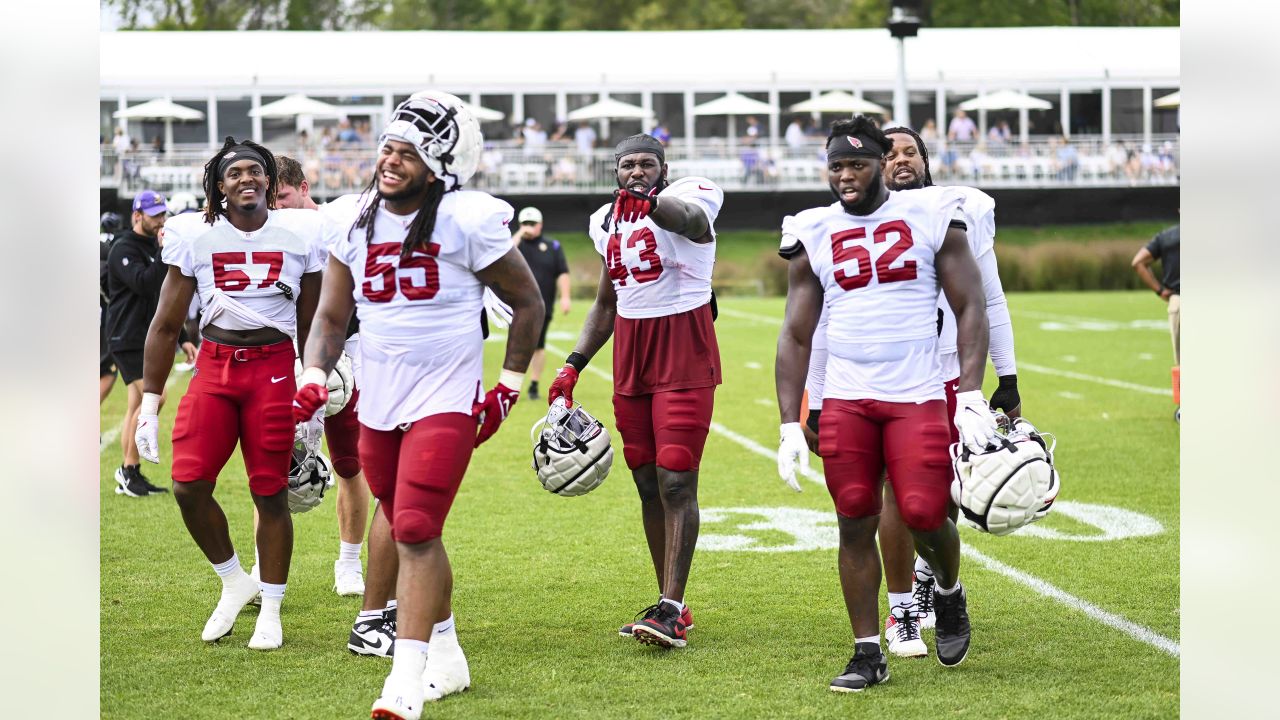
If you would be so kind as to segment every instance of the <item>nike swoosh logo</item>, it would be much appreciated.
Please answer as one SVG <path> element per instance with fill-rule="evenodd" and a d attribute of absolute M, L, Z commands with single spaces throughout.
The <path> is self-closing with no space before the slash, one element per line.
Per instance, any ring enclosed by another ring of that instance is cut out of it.
<path fill-rule="evenodd" d="M 700 190 L 704 190 L 709 191 L 713 190 L 713 188 L 701 186 L 700 183 L 698 186 Z"/>
<path fill-rule="evenodd" d="M 383 638 L 378 638 L 378 641 L 375 643 L 369 641 L 361 636 L 361 642 L 367 647 L 374 649 L 381 649 L 384 644 Z"/>
<path fill-rule="evenodd" d="M 271 383 L 275 384 L 287 378 L 289 376 L 285 375 L 287 376 L 275 377 L 273 376 L 271 379 Z"/>

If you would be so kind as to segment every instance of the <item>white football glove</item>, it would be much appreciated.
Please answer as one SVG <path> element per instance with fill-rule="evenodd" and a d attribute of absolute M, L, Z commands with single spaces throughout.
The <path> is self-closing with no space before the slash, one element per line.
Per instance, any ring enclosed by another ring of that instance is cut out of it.
<path fill-rule="evenodd" d="M 496 327 L 505 329 L 509 327 L 513 318 L 513 309 L 495 295 L 491 289 L 486 287 L 483 294 L 483 300 L 484 308 L 490 321 Z"/>
<path fill-rule="evenodd" d="M 152 463 L 159 463 L 159 445 L 158 438 L 159 420 L 157 414 L 143 414 L 139 416 L 135 436 L 135 441 L 140 457 L 145 460 Z"/>
<path fill-rule="evenodd" d="M 313 455 L 318 452 L 323 438 L 324 422 L 324 415 L 318 412 L 308 420 L 297 424 L 295 431 L 295 447 L 299 444 L 305 449 L 308 455 Z"/>
<path fill-rule="evenodd" d="M 995 442 L 997 424 L 994 415 L 980 390 L 956 393 L 956 412 L 954 420 L 961 442 L 973 452 L 980 453 Z"/>
<path fill-rule="evenodd" d="M 780 427 L 781 436 L 777 459 L 778 473 L 791 489 L 800 493 L 802 489 L 797 479 L 797 467 L 802 474 L 809 472 L 809 449 L 799 422 L 783 423 Z"/>

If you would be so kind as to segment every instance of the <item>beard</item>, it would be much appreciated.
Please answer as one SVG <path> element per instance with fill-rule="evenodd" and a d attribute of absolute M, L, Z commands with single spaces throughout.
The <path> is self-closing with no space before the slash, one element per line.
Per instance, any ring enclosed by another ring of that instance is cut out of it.
<path fill-rule="evenodd" d="M 923 176 L 915 175 L 911 180 L 904 183 L 896 183 L 891 179 L 885 183 L 890 190 L 895 192 L 909 190 L 920 189 L 926 186 Z"/>
<path fill-rule="evenodd" d="M 425 173 L 416 181 L 398 192 L 390 193 L 380 193 L 383 199 L 395 202 L 406 200 L 423 194 L 427 186 L 427 179 Z"/>
<path fill-rule="evenodd" d="M 883 178 L 877 172 L 863 194 L 862 199 L 856 203 L 846 203 L 841 197 L 834 182 L 829 187 L 841 205 L 845 212 L 853 215 L 862 216 L 868 215 L 876 209 L 879 196 L 884 185 Z"/>

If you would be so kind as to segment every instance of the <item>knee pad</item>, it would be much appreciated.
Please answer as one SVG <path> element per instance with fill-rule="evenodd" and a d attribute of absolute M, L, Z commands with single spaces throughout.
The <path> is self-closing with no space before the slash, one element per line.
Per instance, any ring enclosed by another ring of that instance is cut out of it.
<path fill-rule="evenodd" d="M 348 457 L 338 457 L 332 458 L 332 463 L 335 473 L 342 478 L 350 478 L 361 472 L 361 466 L 357 457 L 346 456 Z"/>
<path fill-rule="evenodd" d="M 938 529 L 947 517 L 948 499 L 942 497 L 932 498 L 918 494 L 914 494 L 898 498 L 899 511 L 905 525 L 912 530 L 924 532 L 931 532 Z"/>
<path fill-rule="evenodd" d="M 841 516 L 856 519 L 879 514 L 881 507 L 881 493 L 876 488 L 862 487 L 851 485 L 840 490 L 835 499 L 837 513 Z"/>
<path fill-rule="evenodd" d="M 398 542 L 409 544 L 418 544 L 441 537 L 442 528 L 439 522 L 430 514 L 419 508 L 404 508 L 394 512 L 392 524 L 392 536 Z"/>
<path fill-rule="evenodd" d="M 655 455 L 652 449 L 646 446 L 639 446 L 628 444 L 624 442 L 624 446 L 623 451 L 624 459 L 629 469 L 633 470 L 648 464 L 655 462 Z"/>
<path fill-rule="evenodd" d="M 669 444 L 661 447 L 656 454 L 656 461 L 658 466 L 674 472 L 685 472 L 697 469 L 697 462 L 689 448 L 682 445 L 673 445 Z"/>

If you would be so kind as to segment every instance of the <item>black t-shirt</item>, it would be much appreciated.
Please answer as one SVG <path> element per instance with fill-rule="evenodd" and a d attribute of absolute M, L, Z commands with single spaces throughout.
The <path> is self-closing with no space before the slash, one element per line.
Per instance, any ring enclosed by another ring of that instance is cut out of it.
<path fill-rule="evenodd" d="M 558 241 L 546 235 L 537 238 L 521 240 L 518 245 L 519 250 L 529 266 L 542 294 L 547 316 L 552 316 L 556 292 L 556 280 L 559 275 L 568 273 L 568 267 L 562 246 Z"/>
<path fill-rule="evenodd" d="M 1147 244 L 1146 248 L 1153 257 L 1161 261 L 1163 277 L 1161 281 L 1164 286 L 1170 289 L 1176 294 L 1180 294 L 1180 226 L 1176 225 L 1159 233 Z"/>

